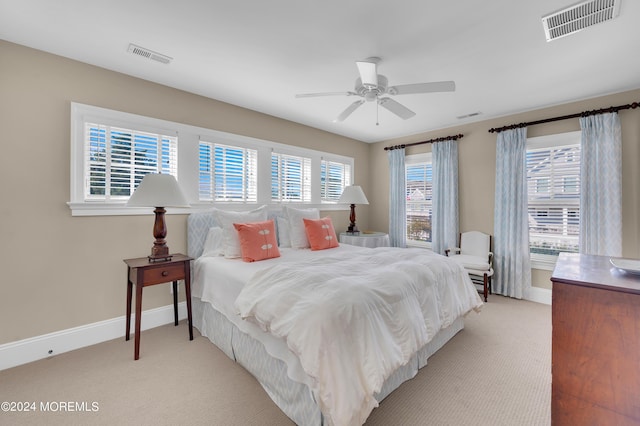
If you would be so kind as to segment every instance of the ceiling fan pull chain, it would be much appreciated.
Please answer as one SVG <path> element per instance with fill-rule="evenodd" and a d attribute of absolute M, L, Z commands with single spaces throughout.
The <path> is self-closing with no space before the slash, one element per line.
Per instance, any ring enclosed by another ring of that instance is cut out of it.
<path fill-rule="evenodd" d="M 377 100 L 376 103 L 376 126 L 380 125 L 379 124 L 379 100 Z"/>

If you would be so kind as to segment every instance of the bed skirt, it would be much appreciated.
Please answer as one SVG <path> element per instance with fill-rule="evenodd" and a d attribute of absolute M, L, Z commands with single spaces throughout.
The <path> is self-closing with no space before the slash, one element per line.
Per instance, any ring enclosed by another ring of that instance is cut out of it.
<path fill-rule="evenodd" d="M 290 379 L 287 374 L 287 365 L 282 361 L 268 354 L 263 344 L 240 330 L 221 313 L 210 304 L 192 297 L 193 325 L 206 337 L 232 359 L 240 364 L 256 378 L 270 397 L 283 412 L 298 425 L 321 426 L 325 424 L 322 414 L 308 386 Z M 459 331 L 465 327 L 462 316 L 440 332 L 403 366 L 394 372 L 385 382 L 381 390 L 375 397 L 379 402 L 406 381 L 414 377 L 419 369 L 427 365 L 427 360 Z"/>

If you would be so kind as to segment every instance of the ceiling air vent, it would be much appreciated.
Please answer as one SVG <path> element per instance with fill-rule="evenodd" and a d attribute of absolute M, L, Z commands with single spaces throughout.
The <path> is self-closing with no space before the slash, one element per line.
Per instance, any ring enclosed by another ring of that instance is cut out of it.
<path fill-rule="evenodd" d="M 169 64 L 173 58 L 150 50 L 136 45 L 131 43 L 128 48 L 128 52 L 133 54 L 165 64 Z"/>
<path fill-rule="evenodd" d="M 473 112 L 471 113 L 459 116 L 457 116 L 457 119 L 464 119 L 477 116 L 481 114 L 481 112 Z"/>
<path fill-rule="evenodd" d="M 621 0 L 589 0 L 574 5 L 547 15 L 542 18 L 542 20 L 547 42 L 569 35 L 596 24 L 608 21 L 617 17 L 619 13 L 620 5 Z"/>

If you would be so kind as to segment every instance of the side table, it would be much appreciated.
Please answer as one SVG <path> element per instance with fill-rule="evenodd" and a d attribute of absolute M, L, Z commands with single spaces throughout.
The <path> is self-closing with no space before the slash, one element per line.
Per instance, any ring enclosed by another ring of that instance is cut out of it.
<path fill-rule="evenodd" d="M 358 235 L 352 235 L 344 232 L 340 234 L 339 239 L 340 243 L 372 248 L 379 247 L 388 247 L 390 244 L 390 242 L 388 234 L 381 232 L 362 232 Z"/>
<path fill-rule="evenodd" d="M 132 294 L 133 286 L 136 285 L 135 329 L 134 360 L 139 360 L 140 334 L 142 299 L 142 291 L 144 287 L 164 283 L 173 282 L 174 322 L 176 327 L 178 323 L 178 307 L 177 288 L 178 280 L 184 279 L 185 285 L 185 291 L 188 317 L 189 337 L 193 341 L 191 297 L 190 280 L 191 267 L 190 263 L 192 258 L 182 254 L 173 254 L 171 260 L 159 262 L 150 262 L 147 257 L 128 259 L 123 260 L 127 265 L 127 295 L 126 318 L 126 340 L 130 340 L 131 310 Z"/>

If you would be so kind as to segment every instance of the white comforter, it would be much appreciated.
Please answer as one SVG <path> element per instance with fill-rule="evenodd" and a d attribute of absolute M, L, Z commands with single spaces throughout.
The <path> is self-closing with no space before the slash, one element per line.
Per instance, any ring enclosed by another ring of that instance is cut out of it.
<path fill-rule="evenodd" d="M 404 364 L 441 329 L 447 327 L 458 317 L 483 305 L 476 290 L 463 268 L 448 258 L 418 249 L 379 248 L 356 253 L 347 258 L 323 257 L 301 265 L 286 263 L 259 271 L 252 277 L 239 294 L 235 306 L 241 316 L 276 335 L 285 339 L 289 348 L 299 357 L 303 369 L 313 380 L 312 389 L 320 408 L 331 425 L 361 425 L 378 403 L 374 397 L 387 377 L 396 369 Z"/>

